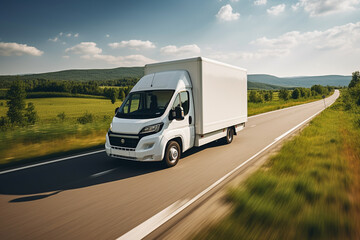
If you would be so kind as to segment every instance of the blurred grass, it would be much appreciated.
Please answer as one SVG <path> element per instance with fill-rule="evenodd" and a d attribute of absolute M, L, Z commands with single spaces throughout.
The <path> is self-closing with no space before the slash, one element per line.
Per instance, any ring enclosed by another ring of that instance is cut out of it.
<path fill-rule="evenodd" d="M 344 111 L 341 100 L 334 104 L 311 122 L 309 126 L 302 131 L 300 135 L 285 143 L 279 153 L 274 156 L 260 169 L 248 178 L 243 184 L 229 190 L 227 199 L 232 207 L 232 213 L 214 225 L 205 228 L 193 239 L 357 239 L 359 235 L 358 222 L 360 218 L 359 214 L 360 200 L 359 194 L 355 195 L 351 194 L 355 186 L 359 190 L 359 177 L 360 147 L 359 149 L 360 130 L 354 121 L 359 118 L 360 113 L 356 113 Z"/>

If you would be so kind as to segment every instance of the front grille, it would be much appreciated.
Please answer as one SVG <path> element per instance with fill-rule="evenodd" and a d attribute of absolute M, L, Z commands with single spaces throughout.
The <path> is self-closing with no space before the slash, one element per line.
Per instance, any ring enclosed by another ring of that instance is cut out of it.
<path fill-rule="evenodd" d="M 110 145 L 119 147 L 124 148 L 136 148 L 137 145 L 140 139 L 140 137 L 136 135 L 129 135 L 119 134 L 111 132 L 108 133 L 110 144 Z"/>

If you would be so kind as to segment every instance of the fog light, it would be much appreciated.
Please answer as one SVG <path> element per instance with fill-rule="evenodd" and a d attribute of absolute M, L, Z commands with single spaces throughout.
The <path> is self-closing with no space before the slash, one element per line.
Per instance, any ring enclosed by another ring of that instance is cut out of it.
<path fill-rule="evenodd" d="M 144 160 L 152 160 L 153 159 L 153 155 L 148 155 L 144 157 Z"/>
<path fill-rule="evenodd" d="M 145 145 L 144 143 L 143 149 L 149 149 L 153 147 L 154 145 L 154 143 L 146 143 Z"/>

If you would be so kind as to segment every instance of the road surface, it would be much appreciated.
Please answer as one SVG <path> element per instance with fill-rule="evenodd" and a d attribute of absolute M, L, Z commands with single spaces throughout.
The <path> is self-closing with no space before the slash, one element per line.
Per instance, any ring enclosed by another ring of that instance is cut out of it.
<path fill-rule="evenodd" d="M 96 153 L 48 164 L 7 172 L 0 172 L 0 239 L 115 239 L 122 236 L 133 238 L 145 236 L 148 229 L 155 228 L 161 214 L 169 215 L 168 210 L 172 211 L 186 205 L 190 201 L 195 201 L 197 196 L 210 186 L 246 161 L 257 161 L 255 155 L 280 139 L 324 109 L 324 101 L 315 102 L 298 106 L 250 117 L 245 129 L 238 134 L 231 145 L 224 145 L 215 142 L 200 148 L 195 148 L 186 153 L 175 168 L 163 169 L 159 164 L 149 163 L 126 162 L 108 158 L 104 152 Z M 332 96 L 326 99 L 326 105 L 330 104 L 340 95 L 337 90 Z M 123 235 L 127 233 L 136 235 Z"/>

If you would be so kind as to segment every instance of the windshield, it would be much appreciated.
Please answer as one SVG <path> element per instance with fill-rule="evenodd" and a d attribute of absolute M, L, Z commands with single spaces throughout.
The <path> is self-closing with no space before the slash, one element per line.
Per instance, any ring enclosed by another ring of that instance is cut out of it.
<path fill-rule="evenodd" d="M 160 117 L 165 111 L 174 92 L 174 90 L 157 90 L 153 91 L 131 92 L 125 101 L 121 106 L 116 115 L 116 117 L 120 118 L 135 119 L 144 119 Z"/>

